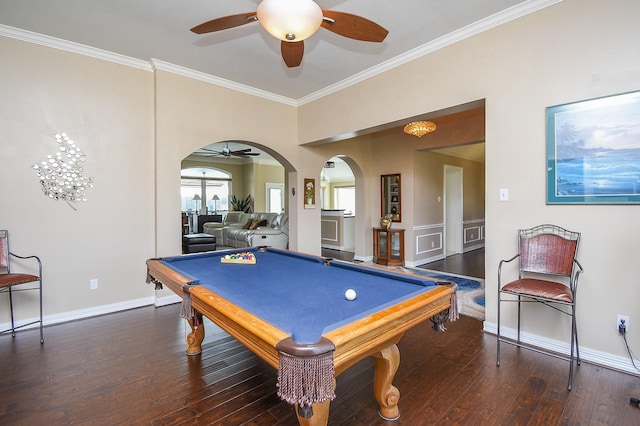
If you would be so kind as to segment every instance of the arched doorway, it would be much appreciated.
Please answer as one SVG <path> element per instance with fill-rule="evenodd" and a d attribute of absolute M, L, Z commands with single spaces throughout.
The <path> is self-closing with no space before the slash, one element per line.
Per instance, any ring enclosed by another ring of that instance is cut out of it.
<path fill-rule="evenodd" d="M 356 177 L 347 158 L 340 156 L 335 156 L 327 160 L 320 174 L 321 178 L 320 202 L 321 210 L 321 231 L 321 249 L 324 256 L 353 261 L 356 250 L 356 216 L 358 211 Z"/>
<path fill-rule="evenodd" d="M 297 208 L 292 188 L 296 187 L 297 172 L 291 163 L 281 154 L 266 146 L 250 141 L 229 140 L 208 144 L 196 149 L 180 161 L 181 170 L 190 169 L 205 171 L 205 180 L 209 181 L 209 173 L 215 170 L 228 174 L 228 195 L 224 197 L 217 193 L 219 200 L 212 200 L 217 191 L 207 187 L 205 201 L 188 199 L 181 207 L 184 213 L 185 209 L 206 211 L 210 216 L 214 213 L 222 217 L 229 211 L 234 210 L 233 197 L 243 200 L 248 197 L 251 212 L 269 212 L 269 201 L 274 201 L 273 197 L 269 198 L 270 189 L 277 187 L 279 192 L 278 205 L 278 213 L 286 213 L 291 221 L 296 222 Z M 293 226 L 289 226 L 289 248 L 298 249 L 298 230 Z"/>
<path fill-rule="evenodd" d="M 202 209 L 209 213 L 213 209 L 223 213 L 234 209 L 231 199 L 243 200 L 249 197 L 250 211 L 263 212 L 268 211 L 270 203 L 269 188 L 276 187 L 281 188 L 280 195 L 284 197 L 287 183 L 287 179 L 285 167 L 280 159 L 276 158 L 271 150 L 263 146 L 246 141 L 223 141 L 201 147 L 182 160 L 182 169 L 191 168 L 220 173 L 227 174 L 227 182 L 219 192 L 226 190 L 228 194 L 218 194 L 219 200 L 213 204 L 212 194 L 207 194 L 207 200 Z M 281 201 L 277 211 L 286 210 L 286 196 Z"/>

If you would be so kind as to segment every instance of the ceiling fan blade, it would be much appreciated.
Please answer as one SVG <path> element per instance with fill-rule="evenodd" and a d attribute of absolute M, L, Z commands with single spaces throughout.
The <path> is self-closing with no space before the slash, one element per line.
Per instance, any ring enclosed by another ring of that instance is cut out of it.
<path fill-rule="evenodd" d="M 259 153 L 255 153 L 251 152 L 251 148 L 246 148 L 244 149 L 236 150 L 230 152 L 230 155 L 241 157 L 255 156 L 260 155 Z"/>
<path fill-rule="evenodd" d="M 194 152 L 194 154 L 204 156 L 216 156 L 221 154 L 220 152 L 205 148 L 200 148 Z"/>
<path fill-rule="evenodd" d="M 328 10 L 322 10 L 324 18 L 330 19 L 323 19 L 321 26 L 328 30 L 345 37 L 362 41 L 377 42 L 382 42 L 386 37 L 388 33 L 386 29 L 374 22 L 360 16 L 347 13 Z"/>
<path fill-rule="evenodd" d="M 192 28 L 191 31 L 197 34 L 201 34 L 219 31 L 236 27 L 252 22 L 257 21 L 257 17 L 256 12 L 250 12 L 218 18 L 205 22 Z"/>
<path fill-rule="evenodd" d="M 281 53 L 284 61 L 287 67 L 291 68 L 296 67 L 300 65 L 303 57 L 304 51 L 304 42 L 302 41 L 295 42 L 281 41 Z"/>

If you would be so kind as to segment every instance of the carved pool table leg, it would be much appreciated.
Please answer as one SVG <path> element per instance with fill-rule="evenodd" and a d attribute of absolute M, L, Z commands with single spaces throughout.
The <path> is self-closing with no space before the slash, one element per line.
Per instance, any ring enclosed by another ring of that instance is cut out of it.
<path fill-rule="evenodd" d="M 302 416 L 298 405 L 295 406 L 295 411 L 298 418 L 299 424 L 302 426 L 324 426 L 328 425 L 329 410 L 330 406 L 330 401 L 327 401 L 323 403 L 316 403 L 312 405 L 312 417 L 306 418 Z M 335 390 L 336 384 L 336 380 L 334 376 L 333 383 L 334 390 Z"/>
<path fill-rule="evenodd" d="M 192 331 L 188 334 L 186 339 L 188 346 L 187 351 L 187 355 L 199 355 L 202 351 L 202 343 L 204 339 L 205 335 L 205 331 L 203 322 L 201 314 L 196 314 L 196 316 L 188 321 Z"/>
<path fill-rule="evenodd" d="M 328 422 L 330 401 L 325 401 L 327 402 L 313 404 L 313 416 L 309 418 L 305 418 L 300 415 L 297 404 L 295 408 L 299 423 L 302 426 L 326 426 Z"/>
<path fill-rule="evenodd" d="M 399 390 L 391 384 L 399 366 L 400 357 L 398 348 L 394 343 L 373 356 L 375 357 L 376 367 L 374 381 L 374 394 L 380 406 L 379 411 L 380 416 L 386 420 L 396 420 L 400 415 L 398 406 L 397 406 L 400 396 Z"/>

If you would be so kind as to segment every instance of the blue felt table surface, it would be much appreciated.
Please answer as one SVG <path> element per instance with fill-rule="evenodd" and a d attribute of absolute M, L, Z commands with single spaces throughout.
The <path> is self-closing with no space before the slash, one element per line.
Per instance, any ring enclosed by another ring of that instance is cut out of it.
<path fill-rule="evenodd" d="M 323 334 L 405 300 L 434 289 L 434 281 L 342 262 L 331 262 L 327 267 L 321 258 L 275 249 L 264 251 L 251 249 L 256 258 L 256 264 L 237 264 L 221 263 L 220 258 L 230 252 L 212 252 L 162 259 L 166 265 L 225 299 L 291 335 L 295 342 L 301 344 L 315 343 Z M 346 289 L 354 289 L 358 295 L 354 301 L 345 300 Z M 242 249 L 233 252 L 249 251 Z"/>

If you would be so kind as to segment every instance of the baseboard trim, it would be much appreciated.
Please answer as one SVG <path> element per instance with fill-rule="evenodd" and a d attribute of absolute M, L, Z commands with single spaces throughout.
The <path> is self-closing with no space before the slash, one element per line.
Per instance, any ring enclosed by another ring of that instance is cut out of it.
<path fill-rule="evenodd" d="M 437 261 L 442 260 L 446 258 L 443 254 L 438 254 L 438 255 L 427 258 L 420 259 L 413 261 L 409 261 L 405 260 L 405 266 L 411 268 L 419 267 L 419 266 Z"/>
<path fill-rule="evenodd" d="M 485 248 L 485 246 L 484 242 L 470 246 L 467 247 L 463 249 L 463 253 L 467 253 L 473 251 Z"/>
<path fill-rule="evenodd" d="M 157 297 L 155 301 L 155 307 L 159 307 L 182 302 L 182 298 L 175 294 L 170 294 L 172 295 L 161 297 Z"/>
<path fill-rule="evenodd" d="M 373 256 L 364 256 L 354 255 L 354 260 L 361 262 L 373 262 Z"/>
<path fill-rule="evenodd" d="M 640 376 L 640 372 L 634 367 L 628 358 L 622 357 L 580 346 L 580 354 L 581 360 L 589 363 L 599 365 L 611 369 L 627 373 L 636 376 Z M 521 341 L 528 344 L 557 353 L 569 355 L 570 351 L 570 343 L 542 337 L 531 333 L 521 332 Z M 501 336 L 510 339 L 517 339 L 517 330 L 501 326 Z M 497 324 L 483 321 L 483 331 L 490 334 L 497 335 Z M 633 360 L 636 365 L 640 365 L 640 360 Z"/>
<path fill-rule="evenodd" d="M 43 316 L 43 325 L 46 326 L 78 320 L 91 317 L 103 315 L 155 304 L 156 297 L 146 297 L 128 301 L 71 311 Z M 38 317 L 20 320 L 15 321 L 16 327 L 25 324 L 38 320 Z M 11 327 L 10 322 L 0 323 L 0 329 L 7 329 Z M 22 329 L 37 328 L 39 324 L 32 324 Z"/>

